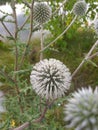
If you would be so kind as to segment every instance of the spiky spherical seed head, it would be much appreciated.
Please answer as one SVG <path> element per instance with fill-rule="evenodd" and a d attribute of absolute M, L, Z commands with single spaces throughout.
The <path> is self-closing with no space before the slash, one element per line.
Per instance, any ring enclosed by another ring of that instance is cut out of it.
<path fill-rule="evenodd" d="M 96 34 L 98 35 L 98 19 L 96 19 L 94 25 Z"/>
<path fill-rule="evenodd" d="M 52 14 L 51 9 L 47 4 L 40 2 L 38 4 L 37 2 L 34 6 L 33 12 L 33 16 L 34 20 L 40 24 L 42 24 L 46 22 L 50 19 L 51 15 Z"/>
<path fill-rule="evenodd" d="M 76 2 L 73 7 L 73 13 L 78 16 L 81 16 L 85 14 L 87 10 L 87 5 L 85 1 L 79 0 L 81 1 Z"/>
<path fill-rule="evenodd" d="M 65 127 L 70 128 L 74 128 L 74 130 L 98 130 L 98 89 L 97 87 L 93 93 L 93 91 L 91 87 L 87 88 L 83 88 L 77 92 L 75 92 L 73 93 L 71 98 L 69 99 L 68 100 L 68 104 L 66 104 L 64 109 L 65 115 L 65 116 L 64 120 L 68 122 L 66 123 L 70 123 Z"/>
<path fill-rule="evenodd" d="M 42 97 L 45 97 L 47 99 L 55 99 L 60 97 L 66 94 L 64 93 L 70 88 L 71 80 L 71 73 L 70 73 L 68 68 L 61 62 L 58 60 L 54 59 L 50 58 L 52 59 L 45 59 L 41 61 L 34 66 L 30 76 L 30 79 L 32 86 L 36 93 Z"/>

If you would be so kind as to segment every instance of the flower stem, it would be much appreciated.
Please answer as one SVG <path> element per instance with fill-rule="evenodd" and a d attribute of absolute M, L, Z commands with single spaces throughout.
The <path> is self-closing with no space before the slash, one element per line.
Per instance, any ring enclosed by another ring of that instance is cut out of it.
<path fill-rule="evenodd" d="M 43 35 L 43 25 L 41 25 L 41 49 L 42 51 L 44 47 L 43 42 L 44 42 Z M 43 52 L 41 52 L 40 55 L 40 60 L 44 59 L 43 58 Z"/>
<path fill-rule="evenodd" d="M 11 7 L 13 12 L 13 16 L 15 23 L 15 33 L 14 37 L 15 47 L 15 62 L 14 71 L 17 71 L 18 69 L 18 49 L 17 42 L 18 32 L 18 28 L 17 17 L 16 13 L 15 0 L 11 0 Z M 15 73 L 14 79 L 16 83 L 15 86 L 18 97 L 18 99 L 20 107 L 21 112 L 23 113 L 23 108 L 21 104 L 20 91 L 18 87 L 17 79 L 17 75 Z"/>
<path fill-rule="evenodd" d="M 73 24 L 75 21 L 77 17 L 76 15 L 68 27 L 59 35 L 56 39 L 51 42 L 45 47 L 39 52 L 41 52 L 45 51 L 48 47 L 58 40 L 62 35 L 64 35 Z"/>

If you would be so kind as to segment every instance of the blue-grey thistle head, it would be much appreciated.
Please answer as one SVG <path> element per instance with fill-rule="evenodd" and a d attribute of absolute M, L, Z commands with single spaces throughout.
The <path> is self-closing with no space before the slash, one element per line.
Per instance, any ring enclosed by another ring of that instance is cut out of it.
<path fill-rule="evenodd" d="M 73 13 L 78 16 L 80 16 L 85 15 L 85 14 L 87 10 L 87 5 L 85 1 L 84 0 L 80 0 L 74 4 L 73 9 Z"/>
<path fill-rule="evenodd" d="M 46 3 L 40 2 L 38 4 L 37 2 L 34 6 L 33 13 L 34 20 L 40 24 L 42 24 L 46 22 L 50 19 L 52 13 L 51 9 Z"/>
<path fill-rule="evenodd" d="M 45 97 L 47 99 L 55 99 L 65 95 L 66 91 L 70 88 L 71 80 L 71 74 L 69 70 L 63 63 L 58 60 L 54 59 L 50 58 L 52 59 L 45 59 L 41 61 L 34 66 L 30 76 L 30 79 L 32 86 L 36 93 L 42 97 Z"/>
<path fill-rule="evenodd" d="M 70 128 L 74 128 L 74 130 L 98 130 L 98 88 L 94 89 L 96 90 L 94 92 L 91 87 L 87 88 L 83 88 L 77 92 L 75 92 L 72 94 L 72 98 L 68 99 L 68 104 L 65 105 L 65 111 L 64 109 L 65 114 L 65 118 L 63 119 L 69 124 L 65 127 Z"/>

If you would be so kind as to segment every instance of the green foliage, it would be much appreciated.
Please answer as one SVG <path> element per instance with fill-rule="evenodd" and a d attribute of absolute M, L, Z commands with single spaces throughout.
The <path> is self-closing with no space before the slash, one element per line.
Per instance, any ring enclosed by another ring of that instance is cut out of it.
<path fill-rule="evenodd" d="M 8 45 L 5 43 L 0 42 L 0 68 L 7 68 L 7 70 L 11 70 L 9 69 L 13 66 L 14 58 L 13 54 L 11 52 L 11 45 L 8 44 Z"/>

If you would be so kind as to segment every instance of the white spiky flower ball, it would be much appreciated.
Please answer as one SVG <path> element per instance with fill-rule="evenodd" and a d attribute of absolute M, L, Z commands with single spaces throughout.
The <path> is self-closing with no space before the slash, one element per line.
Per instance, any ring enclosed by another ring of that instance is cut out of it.
<path fill-rule="evenodd" d="M 95 26 L 94 25 L 95 29 L 96 34 L 98 34 L 98 19 L 96 19 L 94 24 Z"/>
<path fill-rule="evenodd" d="M 71 81 L 71 74 L 69 70 L 63 63 L 58 60 L 52 58 L 50 59 L 45 59 L 35 64 L 35 66 L 34 66 L 30 76 L 30 79 L 32 86 L 36 93 L 42 97 L 45 97 L 47 99 L 54 99 L 64 96 L 66 92 L 70 87 Z"/>
<path fill-rule="evenodd" d="M 87 10 L 87 4 L 84 0 L 80 0 L 76 2 L 73 7 L 73 12 L 75 15 L 80 16 L 85 15 L 85 14 Z"/>
<path fill-rule="evenodd" d="M 69 124 L 65 127 L 70 128 L 74 128 L 74 130 L 98 130 L 98 88 L 94 89 L 96 90 L 94 92 L 91 87 L 87 88 L 83 88 L 77 92 L 75 92 L 73 93 L 71 98 L 69 99 L 68 100 L 68 104 L 66 104 L 64 110 L 65 116 L 64 120 Z"/>
<path fill-rule="evenodd" d="M 42 24 L 46 22 L 50 19 L 52 12 L 50 6 L 45 3 L 41 2 L 38 2 L 40 3 L 36 3 L 34 6 L 33 13 L 34 20 L 39 23 Z"/>

